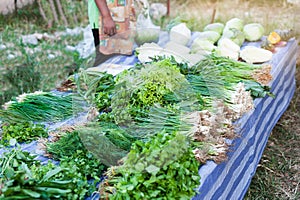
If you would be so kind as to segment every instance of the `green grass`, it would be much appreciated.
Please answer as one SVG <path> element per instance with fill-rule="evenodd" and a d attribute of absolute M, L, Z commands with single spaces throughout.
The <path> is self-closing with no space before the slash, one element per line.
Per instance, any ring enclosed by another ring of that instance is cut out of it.
<path fill-rule="evenodd" d="M 60 31 L 64 31 L 67 27 L 57 26 L 53 26 L 52 28 L 48 28 L 39 15 L 37 5 L 33 4 L 22 9 L 19 9 L 18 12 L 5 16 L 0 15 L 0 45 L 4 46 L 5 48 L 0 49 L 0 81 L 2 86 L 0 93 L 0 105 L 21 93 L 28 92 L 33 92 L 37 90 L 49 91 L 55 88 L 70 75 L 77 71 L 80 67 L 87 68 L 90 64 L 91 58 L 82 59 L 77 51 L 70 51 L 66 49 L 66 45 L 74 46 L 83 40 L 83 34 L 73 35 L 65 35 L 55 36 L 54 32 Z M 21 40 L 22 35 L 32 34 L 35 33 L 46 33 L 52 37 L 50 38 L 45 38 L 39 41 L 37 45 L 23 44 Z M 85 16 L 77 26 L 83 25 L 86 26 Z M 35 83 L 34 86 L 26 87 L 26 82 Z M 36 81 L 32 81 L 31 79 L 36 79 Z"/>

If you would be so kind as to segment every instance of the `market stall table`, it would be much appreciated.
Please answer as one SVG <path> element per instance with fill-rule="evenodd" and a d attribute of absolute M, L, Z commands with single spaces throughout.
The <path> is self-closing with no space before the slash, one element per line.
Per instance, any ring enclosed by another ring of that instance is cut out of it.
<path fill-rule="evenodd" d="M 293 96 L 295 89 L 295 78 L 296 56 L 298 46 L 296 39 L 291 39 L 285 47 L 280 47 L 269 63 L 273 66 L 271 72 L 273 79 L 270 84 L 272 89 L 271 92 L 276 96 L 273 98 L 268 96 L 264 98 L 254 99 L 255 109 L 251 112 L 246 114 L 236 122 L 240 129 L 239 134 L 240 136 L 233 140 L 227 142 L 232 144 L 230 151 L 228 153 L 228 160 L 219 164 L 209 161 L 204 165 L 199 168 L 199 174 L 201 178 L 198 190 L 199 194 L 192 199 L 205 199 L 209 200 L 220 199 L 242 199 L 247 191 L 260 159 L 262 155 L 270 134 L 273 128 L 281 116 L 287 108 Z M 123 65 L 127 68 L 134 65 L 138 61 L 135 55 L 130 56 L 118 56 L 108 60 L 105 64 L 113 63 Z M 36 141 L 29 144 L 22 145 L 24 150 L 36 153 L 37 143 Z M 64 122 L 53 125 L 50 128 L 54 129 L 66 123 L 71 124 L 76 122 L 72 119 Z M 162 33 L 159 43 L 164 44 L 167 40 Z M 41 161 L 47 162 L 47 158 L 40 156 Z M 86 120 L 85 116 L 80 116 L 80 120 Z M 250 43 L 249 45 L 257 45 L 257 43 Z M 3 150 L 0 150 L 1 155 Z"/>

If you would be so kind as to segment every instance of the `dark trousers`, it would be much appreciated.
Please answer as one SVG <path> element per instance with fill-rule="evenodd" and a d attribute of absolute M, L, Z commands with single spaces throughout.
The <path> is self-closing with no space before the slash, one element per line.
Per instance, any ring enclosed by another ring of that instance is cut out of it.
<path fill-rule="evenodd" d="M 99 49 L 100 40 L 99 35 L 99 29 L 92 29 L 92 31 L 94 39 L 94 43 L 96 50 L 96 54 L 95 61 L 93 65 L 94 67 L 99 65 L 103 63 L 109 59 L 115 56 L 116 54 L 105 55 L 100 52 Z"/>

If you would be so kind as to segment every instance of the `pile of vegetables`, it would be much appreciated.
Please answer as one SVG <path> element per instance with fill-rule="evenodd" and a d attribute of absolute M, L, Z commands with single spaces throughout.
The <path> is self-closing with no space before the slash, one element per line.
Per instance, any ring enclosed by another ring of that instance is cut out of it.
<path fill-rule="evenodd" d="M 42 137 L 38 143 L 43 147 L 44 155 L 55 161 L 44 165 L 25 152 L 15 149 L 3 154 L 0 163 L 0 197 L 8 199 L 21 198 L 42 199 L 81 199 L 94 193 L 100 194 L 100 198 L 121 199 L 150 199 L 163 197 L 167 199 L 188 199 L 196 194 L 196 189 L 199 184 L 198 167 L 209 159 L 218 163 L 226 161 L 229 147 L 226 140 L 236 138 L 236 127 L 232 123 L 254 108 L 253 99 L 273 96 L 269 88 L 271 66 L 265 63 L 272 58 L 272 52 L 258 47 L 243 47 L 244 42 L 255 42 L 261 40 L 265 29 L 258 23 L 245 24 L 241 19 L 233 18 L 224 24 L 218 23 L 208 24 L 200 33 L 192 33 L 185 23 L 176 23 L 169 27 L 169 41 L 163 46 L 153 43 L 146 43 L 144 36 L 137 34 L 136 41 L 144 44 L 136 49 L 136 55 L 140 62 L 118 74 L 106 72 L 83 70 L 69 79 L 72 84 L 73 93 L 65 94 L 46 92 L 38 92 L 22 95 L 4 105 L 4 109 L 0 111 L 0 119 L 8 124 L 2 127 L 2 141 L 11 144 L 12 138 L 17 142 L 25 142 Z M 56 122 L 67 118 L 84 110 L 86 101 L 89 105 L 90 122 L 72 127 L 70 131 L 59 130 L 50 134 L 35 122 Z M 23 122 L 27 132 L 22 132 L 16 122 Z M 273 34 L 268 37 L 270 43 L 278 39 Z M 95 188 L 100 181 L 100 187 Z"/>
<path fill-rule="evenodd" d="M 60 161 L 59 167 L 50 161 L 44 165 L 36 157 L 25 151 L 15 148 L 3 153 L 1 156 L 0 165 L 0 198 L 3 199 L 66 199 L 83 199 L 91 195 L 96 189 L 96 183 L 100 179 L 96 179 L 92 181 L 86 175 L 87 170 L 100 170 L 104 168 L 96 164 L 92 165 L 97 169 L 86 169 L 83 171 L 82 166 L 80 169 L 78 162 L 86 168 L 88 168 L 91 163 L 87 163 L 89 160 L 82 161 L 80 157 L 77 158 L 78 160 L 73 159 L 71 162 L 63 160 Z"/>
<path fill-rule="evenodd" d="M 173 133 L 160 132 L 149 141 L 145 143 L 140 141 L 134 143 L 130 152 L 124 161 L 124 164 L 115 168 L 111 168 L 106 174 L 109 178 L 103 182 L 99 188 L 99 191 L 103 199 L 107 198 L 112 199 L 155 199 L 159 198 L 172 199 L 188 199 L 196 194 L 195 189 L 199 184 L 200 177 L 197 175 L 199 164 L 193 157 L 192 148 L 188 145 L 188 141 L 184 135 L 175 132 Z"/>
<path fill-rule="evenodd" d="M 294 31 L 292 30 L 275 30 L 271 32 L 270 31 L 269 35 L 262 40 L 261 47 L 265 49 L 275 53 L 276 52 L 278 47 L 280 47 L 285 46 L 287 42 L 290 38 L 294 37 Z"/>
<path fill-rule="evenodd" d="M 220 56 L 227 57 L 234 60 L 243 60 L 243 61 L 251 64 L 264 63 L 271 60 L 275 47 L 285 45 L 282 41 L 286 41 L 292 37 L 291 31 L 284 31 L 278 30 L 271 32 L 268 37 L 264 37 L 265 29 L 260 23 L 251 23 L 245 24 L 244 21 L 238 18 L 233 18 L 224 23 L 225 24 L 218 22 L 209 24 L 204 27 L 202 32 L 197 32 L 192 34 L 191 30 L 187 27 L 185 23 L 178 20 L 169 27 L 169 35 L 170 41 L 162 47 L 154 43 L 146 43 L 138 48 L 136 49 L 139 60 L 143 63 L 149 62 L 152 57 L 160 55 L 168 57 L 173 56 L 177 62 L 187 62 L 191 67 L 201 60 L 207 55 L 213 52 Z M 261 47 L 258 45 L 249 47 L 249 46 L 244 47 L 245 42 L 261 42 Z"/>

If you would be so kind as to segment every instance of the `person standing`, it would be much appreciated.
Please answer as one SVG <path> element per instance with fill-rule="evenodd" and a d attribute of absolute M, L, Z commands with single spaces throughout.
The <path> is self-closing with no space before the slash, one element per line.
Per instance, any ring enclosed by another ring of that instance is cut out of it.
<path fill-rule="evenodd" d="M 111 16 L 109 8 L 108 8 L 106 0 L 88 0 L 88 9 L 89 23 L 92 29 L 92 31 L 94 39 L 94 43 L 96 50 L 96 56 L 95 61 L 93 66 L 97 66 L 113 56 L 115 55 L 111 54 L 113 55 L 105 55 L 99 51 L 100 40 L 100 36 L 99 31 L 100 27 L 99 22 L 99 18 L 100 14 L 101 14 L 103 21 L 103 29 L 104 33 L 110 36 L 116 34 L 116 25 Z"/>

